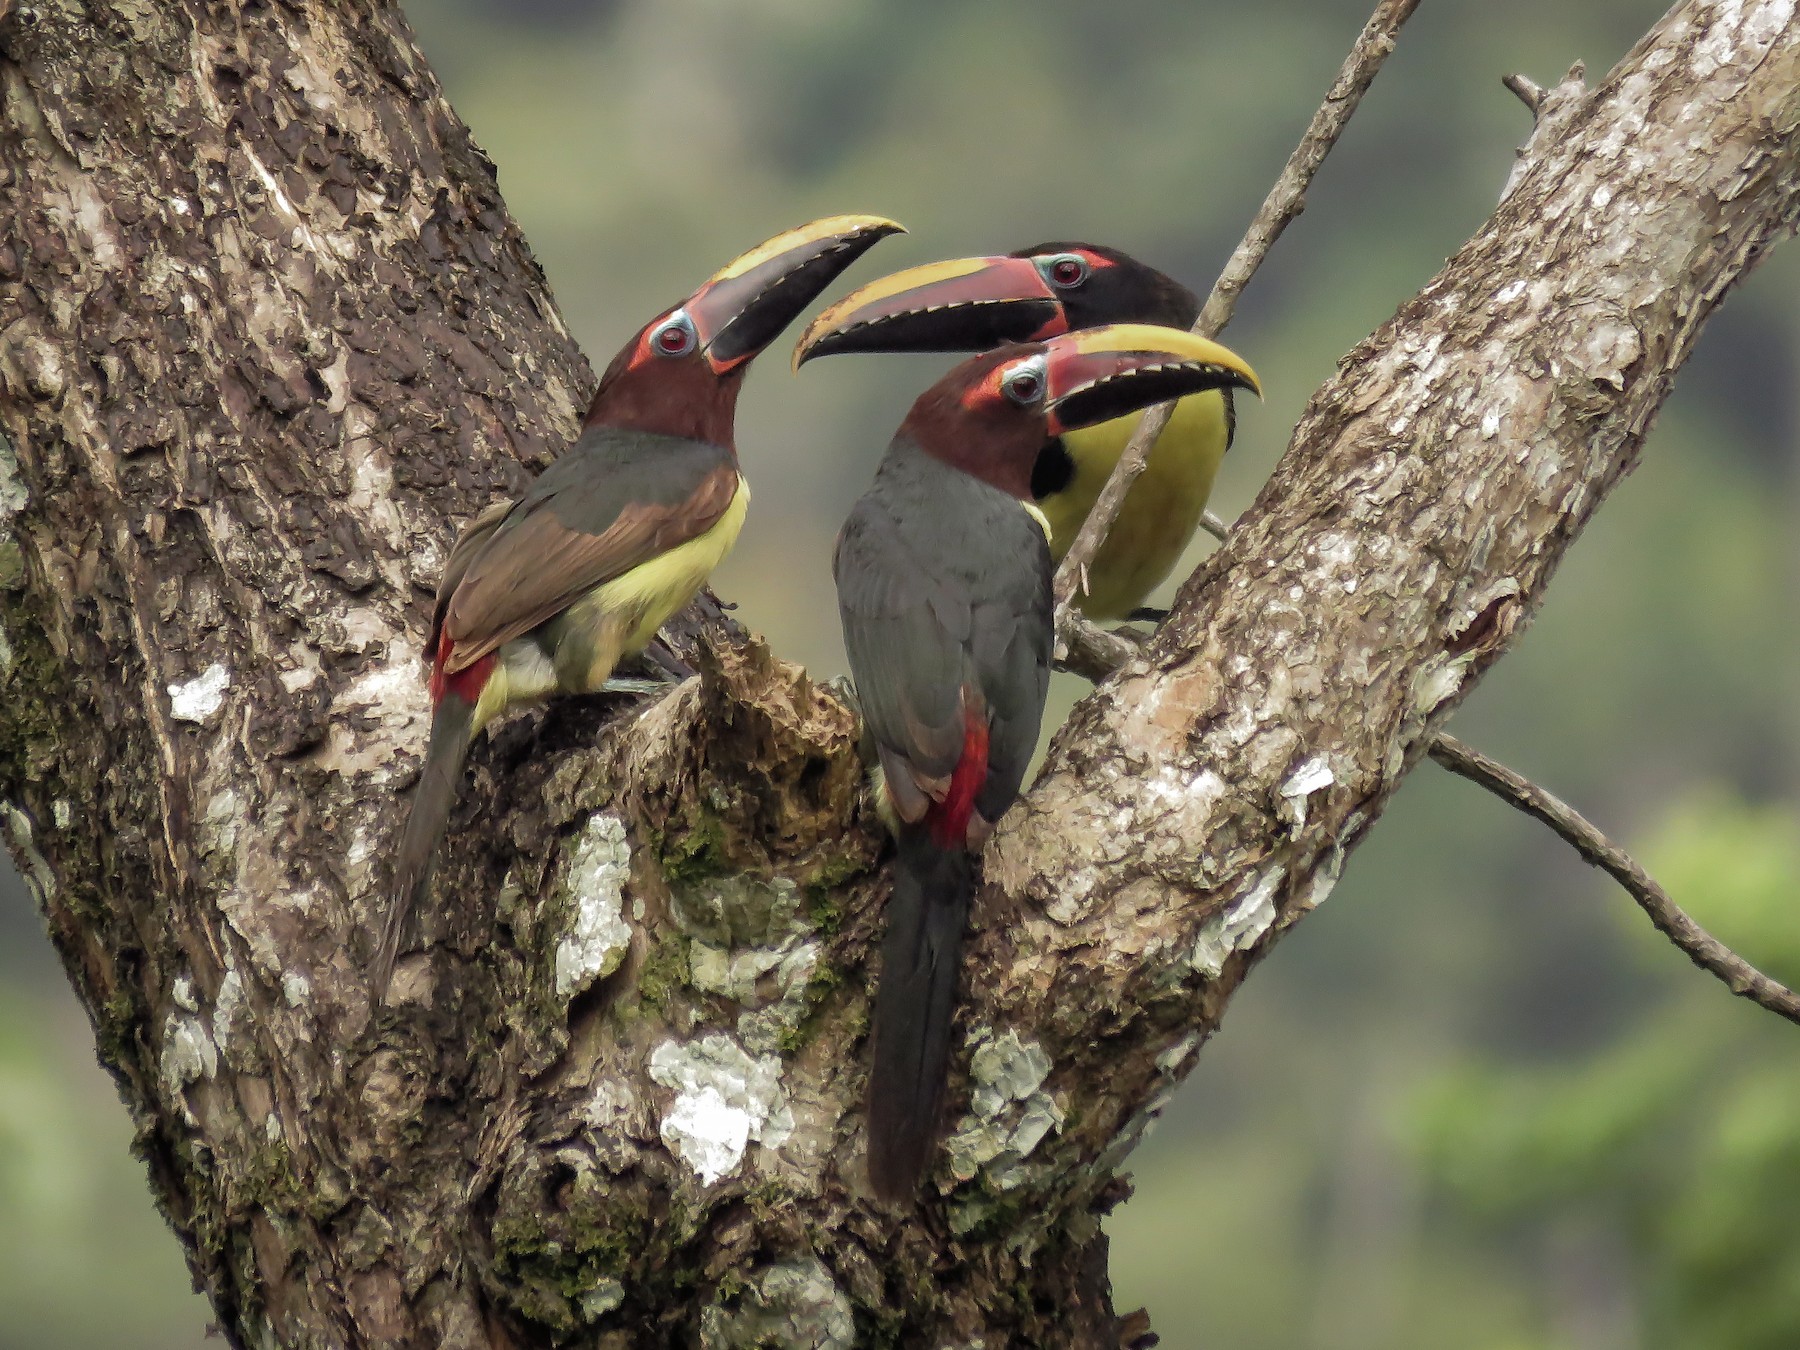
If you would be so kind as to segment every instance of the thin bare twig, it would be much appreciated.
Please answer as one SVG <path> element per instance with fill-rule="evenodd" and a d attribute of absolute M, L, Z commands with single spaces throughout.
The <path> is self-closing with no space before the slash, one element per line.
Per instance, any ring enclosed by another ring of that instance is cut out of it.
<path fill-rule="evenodd" d="M 1194 332 L 1211 337 L 1223 329 L 1234 311 L 1237 298 L 1288 224 L 1303 211 L 1307 187 L 1394 46 L 1399 29 L 1415 10 L 1420 0 L 1380 0 L 1303 137 L 1217 281 L 1194 326 Z M 1146 411 L 1056 575 L 1055 586 L 1059 624 L 1068 616 L 1070 601 L 1080 587 L 1133 482 L 1144 469 L 1149 449 L 1172 416 L 1173 404 L 1164 404 Z"/>
<path fill-rule="evenodd" d="M 1055 667 L 1083 677 L 1098 685 L 1139 653 L 1139 644 L 1126 632 L 1103 628 L 1075 612 L 1070 612 L 1059 632 L 1059 651 Z"/>
<path fill-rule="evenodd" d="M 1500 195 L 1503 202 L 1520 182 L 1529 164 L 1540 158 L 1542 148 L 1556 144 L 1563 131 L 1586 101 L 1585 64 L 1577 61 L 1570 68 L 1563 80 L 1553 87 L 1545 88 L 1519 73 L 1503 77 L 1502 83 L 1522 101 L 1532 114 L 1533 127 L 1525 142 L 1520 146 Z"/>
<path fill-rule="evenodd" d="M 1565 803 L 1521 776 L 1449 735 L 1438 733 L 1428 751 L 1439 765 L 1481 786 L 1550 827 L 1590 863 L 1606 871 L 1632 896 L 1657 928 L 1701 968 L 1716 976 L 1733 992 L 1793 1022 L 1800 1023 L 1800 996 L 1764 975 L 1700 927 L 1675 904 L 1665 891 L 1627 854 Z"/>
<path fill-rule="evenodd" d="M 1451 736 L 1437 732 L 1427 751 L 1441 766 L 1476 783 L 1550 827 L 1592 865 L 1602 868 L 1628 892 L 1662 933 L 1702 969 L 1717 977 L 1734 993 L 1800 1025 L 1800 996 L 1757 970 L 1688 917 L 1633 859 L 1560 799 Z M 1238 296 L 1285 228 L 1303 210 L 1306 189 L 1394 45 L 1398 31 L 1416 8 L 1419 0 L 1382 0 L 1358 39 L 1320 109 L 1211 292 L 1192 331 L 1209 337 L 1218 333 L 1230 319 Z M 1173 403 L 1147 409 L 1057 573 L 1055 586 L 1061 667 L 1098 681 L 1120 668 L 1139 648 L 1127 635 L 1102 631 L 1069 608 L 1135 479 L 1144 469 L 1150 447 L 1170 421 Z M 1558 95 L 1567 103 L 1582 92 L 1583 68 L 1578 64 L 1555 90 L 1545 90 L 1521 74 L 1505 76 L 1503 82 L 1540 120 Z M 1230 528 L 1210 510 L 1203 513 L 1202 525 L 1221 542 Z"/>

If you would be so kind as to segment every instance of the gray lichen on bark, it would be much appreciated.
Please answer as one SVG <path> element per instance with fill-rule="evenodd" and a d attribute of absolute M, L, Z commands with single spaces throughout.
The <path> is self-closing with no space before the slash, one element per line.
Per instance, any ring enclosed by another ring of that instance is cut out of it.
<path fill-rule="evenodd" d="M 701 675 L 662 697 L 579 701 L 510 720 L 476 750 L 420 950 L 403 962 L 390 1006 L 373 1007 L 361 973 L 394 829 L 425 735 L 418 653 L 427 595 L 457 522 L 521 483 L 566 441 L 591 380 L 477 150 L 389 5 L 57 4 L 0 6 L 0 632 L 0 776 L 6 831 L 134 1116 L 153 1186 L 233 1344 L 333 1345 L 1099 1343 L 1117 1339 L 1096 1215 L 1121 1194 L 1114 1171 L 1187 1070 L 1247 969 L 1329 890 L 1432 731 L 1524 628 L 1568 544 L 1625 470 L 1712 306 L 1796 218 L 1800 51 L 1788 2 L 1682 3 L 1547 137 L 1534 138 L 1496 216 L 1316 394 L 1257 506 L 1180 594 L 1173 619 L 1056 735 L 1043 776 L 988 849 L 946 1151 L 917 1218 L 874 1207 L 858 1177 L 862 1043 L 883 879 L 849 710 L 718 616 L 685 619 L 676 638 Z"/>

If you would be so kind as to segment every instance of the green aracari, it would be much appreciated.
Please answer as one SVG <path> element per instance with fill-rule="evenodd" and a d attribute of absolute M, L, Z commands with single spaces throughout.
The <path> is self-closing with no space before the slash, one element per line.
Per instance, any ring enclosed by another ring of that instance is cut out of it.
<path fill-rule="evenodd" d="M 467 525 L 446 560 L 433 608 L 426 651 L 433 719 L 424 766 L 397 849 L 391 897 L 370 973 L 377 998 L 387 989 L 408 925 L 426 890 L 473 736 L 502 711 L 526 701 L 602 690 L 622 658 L 642 650 L 666 621 L 689 603 L 736 541 L 750 500 L 733 441 L 736 400 L 750 362 L 865 250 L 902 227 L 881 217 L 849 215 L 818 220 L 770 239 L 728 264 L 686 299 L 656 316 L 614 358 L 599 383 L 577 439 L 517 500 L 498 502 Z"/>
<path fill-rule="evenodd" d="M 1134 324 L 1101 327 L 983 353 L 960 364 L 918 399 L 891 442 L 868 492 L 856 504 L 838 538 L 834 566 L 841 621 L 856 696 L 876 758 L 877 800 L 897 846 L 872 1023 L 872 1056 L 867 1098 L 869 1180 L 877 1196 L 908 1203 L 932 1156 L 947 1065 L 964 928 L 975 885 L 975 860 L 994 826 L 1017 797 L 1039 734 L 1052 660 L 1052 555 L 1048 526 L 1034 499 L 1032 475 L 1046 443 L 1167 399 L 1251 385 L 1249 367 L 1220 345 L 1176 329 Z"/>
<path fill-rule="evenodd" d="M 1174 279 L 1118 250 L 1081 242 L 1046 242 L 1010 255 L 941 261 L 905 270 L 871 282 L 820 314 L 805 332 L 795 352 L 795 366 L 815 357 L 844 352 L 909 351 L 978 351 L 1003 342 L 1039 340 L 1097 325 L 1130 322 L 1190 329 L 1200 310 L 1197 296 Z M 1180 400 L 1090 568 L 1080 606 L 1091 619 L 1132 617 L 1171 571 L 1194 535 L 1236 426 L 1232 388 L 1207 390 Z M 1136 415 L 1085 428 L 1050 442 L 1032 469 L 1032 497 L 1050 523 L 1052 557 L 1059 563 L 1073 542 L 1136 426 Z M 1247 366 L 1245 388 L 1260 392 Z"/>

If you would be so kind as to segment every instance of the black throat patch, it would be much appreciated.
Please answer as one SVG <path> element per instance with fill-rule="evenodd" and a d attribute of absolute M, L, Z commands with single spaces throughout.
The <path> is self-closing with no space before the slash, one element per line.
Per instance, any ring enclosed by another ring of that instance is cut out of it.
<path fill-rule="evenodd" d="M 1066 489 L 1071 483 L 1075 473 L 1075 462 L 1059 436 L 1048 441 L 1040 451 L 1033 467 L 1030 483 L 1033 500 L 1041 501 Z"/>

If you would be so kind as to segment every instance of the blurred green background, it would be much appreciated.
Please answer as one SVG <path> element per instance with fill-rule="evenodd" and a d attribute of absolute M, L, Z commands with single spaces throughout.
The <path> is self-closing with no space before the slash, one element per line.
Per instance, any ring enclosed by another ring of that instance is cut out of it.
<path fill-rule="evenodd" d="M 1659 939 L 1632 905 L 1547 833 L 1428 765 L 1415 773 L 1326 906 L 1288 937 L 1251 981 L 1133 1168 L 1140 1193 L 1110 1220 L 1119 1306 L 1147 1305 L 1167 1347 L 1242 1350 L 1608 1350 L 1800 1347 L 1800 1030 L 1732 998 Z M 407 9 L 455 104 L 487 150 L 574 330 L 598 367 L 644 319 L 765 234 L 828 211 L 881 211 L 911 225 L 850 279 L 931 258 L 1073 236 L 1119 245 L 1205 289 L 1291 149 L 1367 12 L 1364 0 L 1277 0 L 1237 7 L 1180 0 L 918 0 L 905 6 L 865 0 L 415 0 Z M 1798 250 L 1788 249 L 1757 274 L 1708 329 L 1643 457 L 1567 562 L 1538 623 L 1456 719 L 1457 732 L 1567 796 L 1639 853 L 1703 922 L 1779 978 L 1800 982 L 1800 714 L 1793 592 L 1800 575 Z M 1341 354 L 1421 285 L 1490 212 L 1528 118 L 1498 78 L 1517 69 L 1549 84 L 1575 59 L 1603 73 L 1661 13 L 1655 0 L 1428 0 L 1242 307 L 1228 339 L 1258 366 L 1270 400 L 1247 406 L 1214 503 L 1228 517 L 1249 503 L 1305 400 Z M 207 1318 L 127 1150 L 129 1128 L 30 907 L 15 884 L 0 919 L 0 1348 L 200 1347 Z M 793 380 L 776 356 L 749 381 L 738 438 L 757 495 L 749 529 L 714 583 L 783 652 L 826 676 L 843 669 L 827 569 L 832 536 L 908 402 L 946 361 L 929 357 L 823 361 Z"/>

